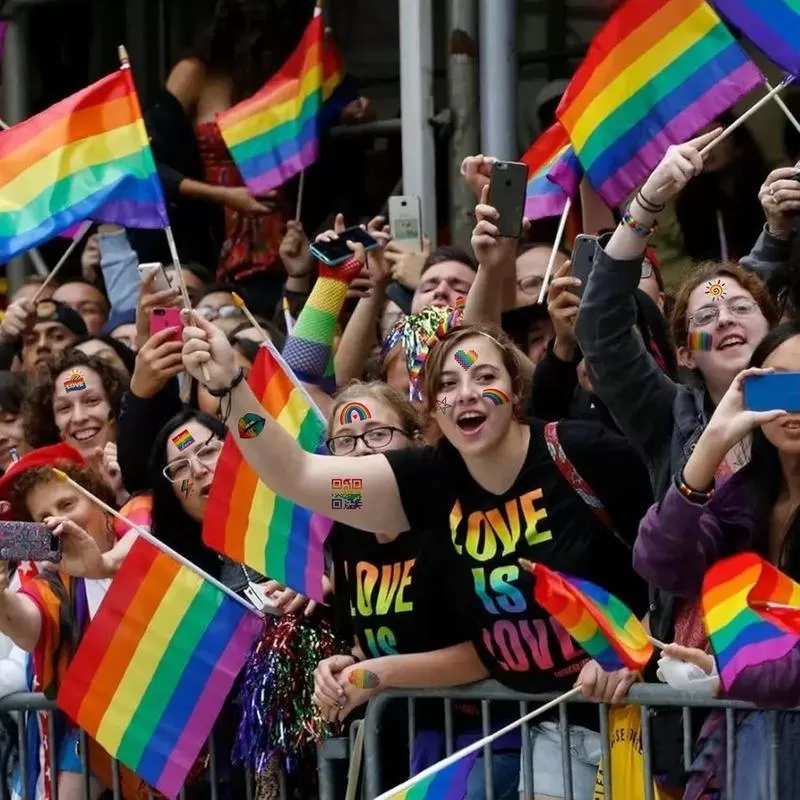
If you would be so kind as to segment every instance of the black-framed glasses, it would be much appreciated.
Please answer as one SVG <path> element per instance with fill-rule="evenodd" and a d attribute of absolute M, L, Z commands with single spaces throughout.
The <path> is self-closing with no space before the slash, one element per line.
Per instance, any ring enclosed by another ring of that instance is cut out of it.
<path fill-rule="evenodd" d="M 345 435 L 333 437 L 326 441 L 326 446 L 331 454 L 337 456 L 343 456 L 351 454 L 356 448 L 358 441 L 362 440 L 369 449 L 378 451 L 387 448 L 391 443 L 396 433 L 407 437 L 411 436 L 407 431 L 394 427 L 387 426 L 371 429 L 360 435 Z"/>
<path fill-rule="evenodd" d="M 173 483 L 181 481 L 190 477 L 193 462 L 207 469 L 212 468 L 223 446 L 223 442 L 218 439 L 211 439 L 199 447 L 194 453 L 188 456 L 175 459 L 167 464 L 161 472 L 167 480 Z"/>
<path fill-rule="evenodd" d="M 759 308 L 758 304 L 755 300 L 744 297 L 738 297 L 726 302 L 718 303 L 714 305 L 702 307 L 693 314 L 687 317 L 687 321 L 697 327 L 705 327 L 718 321 L 721 306 L 724 305 L 732 315 L 739 317 L 744 317 L 756 312 Z"/>

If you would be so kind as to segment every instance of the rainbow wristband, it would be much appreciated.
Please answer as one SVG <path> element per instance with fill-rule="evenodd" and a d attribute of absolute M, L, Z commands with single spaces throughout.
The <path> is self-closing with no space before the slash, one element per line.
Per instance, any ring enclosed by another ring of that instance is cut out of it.
<path fill-rule="evenodd" d="M 651 227 L 649 227 L 639 222 L 632 214 L 630 208 L 623 214 L 622 223 L 638 235 L 644 238 L 648 238 L 656 231 L 658 226 L 657 221 L 654 221 Z"/>

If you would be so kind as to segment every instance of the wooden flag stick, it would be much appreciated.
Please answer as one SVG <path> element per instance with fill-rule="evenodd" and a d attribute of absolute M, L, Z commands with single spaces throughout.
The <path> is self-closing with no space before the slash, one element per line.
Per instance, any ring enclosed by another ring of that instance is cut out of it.
<path fill-rule="evenodd" d="M 524 724 L 580 693 L 581 689 L 580 684 L 492 734 L 481 739 L 423 770 L 419 773 L 398 786 L 378 796 L 375 800 L 390 800 L 390 798 L 396 798 L 402 793 L 424 780 L 440 772 L 462 758 L 480 749 Z"/>
<path fill-rule="evenodd" d="M 156 538 L 147 530 L 135 524 L 71 478 L 62 470 L 52 467 L 52 472 L 61 480 L 66 482 L 106 512 L 128 526 L 144 539 L 202 577 L 237 602 L 260 616 L 264 615 L 251 604 L 206 572 Z"/>
<path fill-rule="evenodd" d="M 648 638 L 651 643 L 658 649 L 663 650 L 667 647 L 667 644 L 653 637 L 648 634 Z"/>
<path fill-rule="evenodd" d="M 560 220 L 552 250 L 550 256 L 537 303 L 542 304 L 545 298 L 555 263 L 555 260 L 561 244 L 565 231 L 568 218 L 571 208 L 572 202 L 572 198 L 567 198 Z"/>
<path fill-rule="evenodd" d="M 774 94 L 773 100 L 796 130 L 800 133 L 800 122 L 788 107 L 782 98 L 778 94 Z M 765 85 L 768 90 L 772 91 L 773 88 L 769 81 L 764 81 Z"/>
<path fill-rule="evenodd" d="M 231 293 L 234 304 L 242 311 L 249 322 L 255 328 L 262 339 L 262 341 L 268 341 L 270 338 L 267 332 L 266 332 L 246 305 L 244 301 L 235 291 Z"/>
<path fill-rule="evenodd" d="M 34 304 L 40 299 L 41 295 L 50 283 L 57 275 L 72 253 L 84 237 L 92 225 L 92 221 L 85 221 L 76 232 L 72 238 L 70 244 L 59 260 L 47 276 L 32 299 Z"/>
<path fill-rule="evenodd" d="M 300 174 L 296 206 L 295 221 L 299 222 L 301 217 L 302 208 L 305 185 L 305 178 L 306 174 L 304 169 Z"/>

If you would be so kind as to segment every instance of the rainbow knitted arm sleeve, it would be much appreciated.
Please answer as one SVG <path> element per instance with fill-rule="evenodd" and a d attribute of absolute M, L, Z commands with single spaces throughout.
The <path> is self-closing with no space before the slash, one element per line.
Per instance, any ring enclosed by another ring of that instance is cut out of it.
<path fill-rule="evenodd" d="M 363 264 L 355 257 L 334 268 L 320 263 L 319 276 L 294 327 L 292 334 L 288 338 L 282 354 L 300 381 L 321 386 L 326 391 L 333 391 L 335 387 L 335 374 L 333 364 L 333 342 L 340 313 L 345 301 L 349 283 L 360 273 Z"/>

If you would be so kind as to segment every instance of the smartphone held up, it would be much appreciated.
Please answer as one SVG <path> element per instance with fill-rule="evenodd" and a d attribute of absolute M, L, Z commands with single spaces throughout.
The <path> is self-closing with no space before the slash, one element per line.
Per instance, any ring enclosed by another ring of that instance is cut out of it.
<path fill-rule="evenodd" d="M 318 260 L 331 267 L 341 264 L 351 258 L 353 254 L 347 243 L 352 242 L 362 244 L 367 252 L 379 247 L 379 242 L 360 226 L 354 226 L 338 234 L 338 239 L 326 242 L 322 241 L 311 244 L 310 251 Z"/>
<path fill-rule="evenodd" d="M 526 189 L 528 180 L 528 168 L 526 164 L 517 162 L 497 161 L 493 165 L 489 188 L 489 204 L 497 210 L 499 217 L 496 223 L 501 238 L 519 238 L 522 233 Z"/>
<path fill-rule="evenodd" d="M 9 521 L 1 521 L 0 526 L 0 561 L 44 561 L 56 563 L 62 560 L 61 540 L 44 524 L 31 522 Z"/>

